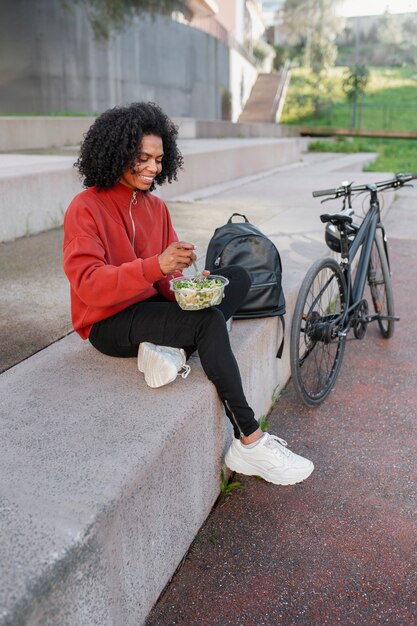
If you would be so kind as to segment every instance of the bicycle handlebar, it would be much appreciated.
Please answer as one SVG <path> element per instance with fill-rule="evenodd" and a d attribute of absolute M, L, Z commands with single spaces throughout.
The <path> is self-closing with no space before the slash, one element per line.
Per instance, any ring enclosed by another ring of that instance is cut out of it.
<path fill-rule="evenodd" d="M 408 182 L 417 178 L 417 173 L 411 174 L 397 174 L 395 178 L 384 181 L 380 181 L 375 183 L 354 186 L 350 183 L 344 184 L 337 188 L 313 191 L 312 193 L 313 197 L 317 197 L 333 195 L 337 198 L 343 196 L 347 196 L 354 192 L 371 191 L 376 188 L 378 190 L 382 190 L 401 187 Z"/>

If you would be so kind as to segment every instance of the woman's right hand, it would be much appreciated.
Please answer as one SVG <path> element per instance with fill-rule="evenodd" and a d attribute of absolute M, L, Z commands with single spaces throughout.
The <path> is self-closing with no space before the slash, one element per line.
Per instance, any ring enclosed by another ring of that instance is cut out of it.
<path fill-rule="evenodd" d="M 166 275 L 178 270 L 182 270 L 188 267 L 196 260 L 196 256 L 193 251 L 197 248 L 192 244 L 187 242 L 183 242 L 175 242 L 169 245 L 158 257 L 159 263 L 162 273 Z"/>

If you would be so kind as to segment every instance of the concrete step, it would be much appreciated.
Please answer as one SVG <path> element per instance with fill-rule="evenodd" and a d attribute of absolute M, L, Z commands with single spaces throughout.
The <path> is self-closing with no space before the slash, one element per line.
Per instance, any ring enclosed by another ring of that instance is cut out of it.
<path fill-rule="evenodd" d="M 83 188 L 73 165 L 75 158 L 71 156 L 28 155 L 16 154 L 0 154 L 0 242 L 10 241 L 16 238 L 26 236 L 56 227 L 62 224 L 64 213 L 70 201 Z"/>
<path fill-rule="evenodd" d="M 161 188 L 160 195 L 163 199 L 173 199 L 185 193 L 221 183 L 226 183 L 246 176 L 260 173 L 282 165 L 299 161 L 307 143 L 299 138 L 290 137 L 284 138 L 220 139 L 180 140 L 180 147 L 184 157 L 184 172 L 174 184 Z"/>
<path fill-rule="evenodd" d="M 29 150 L 39 150 L 56 151 L 60 149 L 78 145 L 93 122 L 96 118 L 87 116 L 70 117 L 50 116 L 0 116 L 0 153 L 5 152 L 10 153 Z M 172 118 L 178 129 L 180 139 L 219 138 L 283 137 L 291 131 L 294 137 L 298 135 L 297 129 L 293 127 L 283 127 L 269 123 L 234 123 L 230 121 L 216 120 L 209 120 L 181 117 L 183 118 Z"/>
<path fill-rule="evenodd" d="M 0 469 L 3 504 L 0 533 L 6 540 L 0 543 L 0 562 L 5 564 L 0 573 L 0 626 L 141 626 L 209 512 L 219 492 L 219 475 L 225 449 L 233 436 L 213 387 L 206 379 L 197 357 L 191 357 L 191 376 L 159 390 L 148 389 L 137 370 L 135 359 L 114 359 L 100 354 L 72 333 L 0 375 Z M 322 206 L 310 197 L 312 189 L 335 186 L 353 170 L 356 183 L 385 178 L 355 171 L 361 158 L 312 155 L 301 164 L 287 166 L 222 189 L 217 188 L 199 202 L 175 202 L 169 207 L 179 235 L 201 242 L 201 256 L 214 226 L 220 226 L 234 210 L 244 213 L 277 243 L 282 255 L 287 303 L 286 345 L 282 362 L 274 357 L 282 329 L 276 318 L 234 322 L 230 337 L 241 371 L 245 390 L 258 418 L 267 412 L 277 392 L 289 378 L 288 348 L 292 312 L 299 286 L 310 263 L 327 252 L 323 238 L 323 228 L 318 219 Z M 44 281 L 45 302 L 48 303 L 48 281 Z"/>
<path fill-rule="evenodd" d="M 22 154 L 0 154 L 0 242 L 8 241 L 56 227 L 62 224 L 64 213 L 70 201 L 83 187 L 74 166 L 77 150 L 73 148 L 71 156 Z M 300 159 L 301 150 L 307 140 L 291 138 L 207 139 L 182 139 L 179 143 L 184 156 L 184 169 L 178 181 L 162 188 L 158 193 L 165 200 L 199 188 L 229 181 L 253 173 L 257 173 L 285 163 L 294 162 Z"/>

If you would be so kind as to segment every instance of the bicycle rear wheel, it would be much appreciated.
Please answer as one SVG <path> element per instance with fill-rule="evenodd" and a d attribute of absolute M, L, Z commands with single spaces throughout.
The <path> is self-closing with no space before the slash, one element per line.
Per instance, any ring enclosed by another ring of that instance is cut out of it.
<path fill-rule="evenodd" d="M 293 382 L 300 399 L 308 406 L 317 406 L 327 397 L 334 385 L 342 363 L 345 347 L 345 336 L 339 336 L 338 321 L 346 307 L 346 285 L 341 269 L 333 258 L 325 258 L 317 261 L 309 270 L 304 279 L 299 292 L 292 321 L 290 347 L 290 363 Z"/>
<path fill-rule="evenodd" d="M 394 316 L 394 303 L 391 276 L 382 236 L 381 230 L 377 229 L 374 240 L 368 270 L 368 283 L 375 312 L 383 316 Z M 385 319 L 377 318 L 377 320 L 381 334 L 384 338 L 388 338 L 392 337 L 394 330 L 394 321 Z"/>

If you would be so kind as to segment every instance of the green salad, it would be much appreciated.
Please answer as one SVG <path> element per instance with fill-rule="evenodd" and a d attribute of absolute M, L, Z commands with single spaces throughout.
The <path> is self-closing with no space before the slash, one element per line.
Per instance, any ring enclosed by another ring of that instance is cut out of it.
<path fill-rule="evenodd" d="M 197 310 L 219 304 L 223 297 L 224 288 L 228 281 L 226 279 L 219 277 L 214 278 L 206 277 L 195 279 L 188 279 L 181 277 L 173 280 L 173 289 L 178 303 L 183 310 Z"/>

